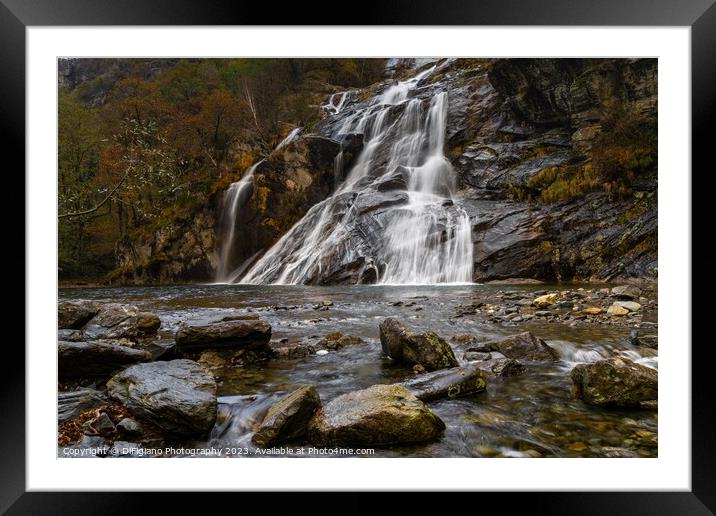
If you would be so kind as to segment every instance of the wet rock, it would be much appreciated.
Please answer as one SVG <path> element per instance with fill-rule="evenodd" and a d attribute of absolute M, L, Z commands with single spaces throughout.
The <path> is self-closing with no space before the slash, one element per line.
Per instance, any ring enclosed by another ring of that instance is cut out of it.
<path fill-rule="evenodd" d="M 553 293 L 536 297 L 532 302 L 533 305 L 539 308 L 545 308 L 556 303 L 557 301 L 557 294 Z"/>
<path fill-rule="evenodd" d="M 383 446 L 406 443 L 417 443 L 431 440 L 440 436 L 445 427 L 443 421 L 429 410 L 425 404 L 404 387 L 397 385 L 375 385 L 366 389 L 352 392 L 339 396 L 324 406 L 310 421 L 308 433 L 309 441 L 320 446 Z"/>
<path fill-rule="evenodd" d="M 58 342 L 58 372 L 60 377 L 101 377 L 108 376 L 122 367 L 151 360 L 151 355 L 146 351 L 132 348 L 110 340 L 99 340 L 83 342 L 70 342 L 62 341 Z"/>
<path fill-rule="evenodd" d="M 488 360 L 492 358 L 491 354 L 487 352 L 468 351 L 463 354 L 463 360 L 468 361 L 479 361 Z"/>
<path fill-rule="evenodd" d="M 636 312 L 640 310 L 642 306 L 638 303 L 633 301 L 615 301 L 612 306 L 616 306 L 621 307 L 626 309 L 630 312 Z"/>
<path fill-rule="evenodd" d="M 280 341 L 272 341 L 269 343 L 270 351 L 270 356 L 274 358 L 285 359 L 291 359 L 302 358 L 316 353 L 316 348 L 309 344 L 301 342 L 295 342 L 291 343 L 283 339 Z"/>
<path fill-rule="evenodd" d="M 306 434 L 309 421 L 320 407 L 321 401 L 315 386 L 305 385 L 298 388 L 274 404 L 270 407 L 259 428 L 252 438 L 252 442 L 257 445 L 267 447 L 304 438 Z"/>
<path fill-rule="evenodd" d="M 206 325 L 191 326 L 187 325 L 181 327 L 175 337 L 178 348 L 182 352 L 221 348 L 260 349 L 268 350 L 268 346 L 271 336 L 271 325 L 261 320 L 235 320 L 233 321 L 219 322 Z"/>
<path fill-rule="evenodd" d="M 171 360 L 177 358 L 177 348 L 175 339 L 167 338 L 169 339 L 157 339 L 143 345 L 142 348 L 150 353 L 152 360 Z"/>
<path fill-rule="evenodd" d="M 65 329 L 59 329 L 58 332 L 58 340 L 61 341 L 76 342 L 88 340 L 86 335 L 81 330 Z"/>
<path fill-rule="evenodd" d="M 641 289 L 633 285 L 625 285 L 621 286 L 613 287 L 610 292 L 611 296 L 620 299 L 632 300 L 637 299 L 641 296 Z"/>
<path fill-rule="evenodd" d="M 629 314 L 629 310 L 628 309 L 618 305 L 614 304 L 612 304 L 607 310 L 607 315 L 614 316 L 623 316 Z"/>
<path fill-rule="evenodd" d="M 509 377 L 522 375 L 526 370 L 526 368 L 523 364 L 516 360 L 507 358 L 494 358 L 482 361 L 475 362 L 475 365 L 488 375 L 493 376 Z"/>
<path fill-rule="evenodd" d="M 264 351 L 259 351 L 243 349 L 209 349 L 197 353 L 196 361 L 205 367 L 211 370 L 232 367 L 230 368 L 242 367 L 256 363 L 267 358 L 268 353 Z"/>
<path fill-rule="evenodd" d="M 137 435 L 142 434 L 143 430 L 140 424 L 135 420 L 131 418 L 124 418 L 116 425 L 116 429 L 127 435 Z"/>
<path fill-rule="evenodd" d="M 423 401 L 429 401 L 441 398 L 454 398 L 477 393 L 486 390 L 487 376 L 481 368 L 473 363 L 469 365 L 447 369 L 443 369 L 424 374 L 399 384 L 407 389 L 419 399 Z"/>
<path fill-rule="evenodd" d="M 625 358 L 611 358 L 588 364 L 579 364 L 571 371 L 571 378 L 573 383 L 572 390 L 575 397 L 591 405 L 627 407 L 638 407 L 644 402 L 658 400 L 658 375 L 657 370 L 635 363 Z"/>
<path fill-rule="evenodd" d="M 82 412 L 104 404 L 109 400 L 103 392 L 93 389 L 79 389 L 79 390 L 68 392 L 60 392 L 58 395 L 58 423 L 77 417 Z"/>
<path fill-rule="evenodd" d="M 514 335 L 498 340 L 486 342 L 468 350 L 486 352 L 493 351 L 498 352 L 508 358 L 535 361 L 553 362 L 559 360 L 559 354 L 541 339 L 528 332 L 524 332 L 519 334 Z"/>
<path fill-rule="evenodd" d="M 133 365 L 111 378 L 107 383 L 108 392 L 111 397 L 121 402 L 133 414 L 139 418 L 147 420 L 170 434 L 190 436 L 200 436 L 208 434 L 215 422 L 217 409 L 216 382 L 207 370 L 197 363 L 186 359 Z"/>
<path fill-rule="evenodd" d="M 58 329 L 80 329 L 96 315 L 99 311 L 99 307 L 96 303 L 79 301 L 63 302 L 58 304 Z"/>
<path fill-rule="evenodd" d="M 380 323 L 380 335 L 383 352 L 397 362 L 412 364 L 421 364 L 429 371 L 450 367 L 456 367 L 458 363 L 449 344 L 433 332 L 415 333 L 396 319 L 389 318 Z"/>
<path fill-rule="evenodd" d="M 142 338 L 154 336 L 161 324 L 159 317 L 155 314 L 148 312 L 141 312 L 137 307 L 114 304 L 108 304 L 102 306 L 97 315 L 90 320 L 84 328 L 84 333 L 91 339 L 120 339 L 124 338 L 136 341 Z"/>
<path fill-rule="evenodd" d="M 339 332 L 333 332 L 326 335 L 316 343 L 315 348 L 320 349 L 336 350 L 341 349 L 347 346 L 359 344 L 363 342 L 362 338 L 343 334 Z"/>

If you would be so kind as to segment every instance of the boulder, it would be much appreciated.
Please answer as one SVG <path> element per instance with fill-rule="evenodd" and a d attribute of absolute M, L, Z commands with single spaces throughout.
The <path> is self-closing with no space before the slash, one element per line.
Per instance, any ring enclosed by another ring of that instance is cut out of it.
<path fill-rule="evenodd" d="M 123 404 L 134 415 L 140 419 L 145 419 L 170 434 L 189 436 L 202 436 L 208 434 L 215 422 L 217 409 L 216 384 L 212 376 L 199 364 L 190 360 L 180 359 L 179 360 L 155 362 L 131 366 L 113 377 L 106 383 L 109 395 Z"/>
<path fill-rule="evenodd" d="M 380 323 L 380 335 L 383 352 L 397 362 L 407 363 L 411 365 L 420 364 L 428 371 L 458 366 L 458 363 L 450 346 L 446 341 L 433 332 L 417 333 L 413 332 L 407 327 L 395 319 L 390 318 Z"/>
<path fill-rule="evenodd" d="M 90 302 L 74 301 L 72 302 L 62 302 L 58 304 L 58 329 L 72 329 L 76 330 L 80 329 L 99 312 L 99 308 L 96 303 Z"/>
<path fill-rule="evenodd" d="M 84 333 L 91 339 L 119 339 L 124 338 L 136 341 L 142 338 L 155 336 L 161 324 L 159 317 L 151 312 L 141 312 L 137 307 L 114 304 L 108 304 L 101 307 L 97 315 L 88 322 L 84 329 Z"/>
<path fill-rule="evenodd" d="M 407 389 L 421 401 L 428 401 L 441 398 L 453 398 L 477 393 L 486 390 L 487 376 L 477 363 L 464 366 L 440 370 L 424 374 L 399 384 Z"/>
<path fill-rule="evenodd" d="M 60 377 L 101 377 L 108 376 L 117 370 L 125 366 L 151 360 L 151 354 L 144 350 L 137 349 L 109 340 L 95 340 L 97 341 L 74 342 L 58 341 L 58 373 Z"/>
<path fill-rule="evenodd" d="M 556 303 L 557 301 L 557 294 L 553 293 L 547 294 L 535 298 L 532 302 L 533 305 L 539 308 L 545 308 Z"/>
<path fill-rule="evenodd" d="M 612 306 L 615 306 L 624 308 L 630 312 L 635 312 L 641 310 L 641 304 L 633 301 L 615 301 Z"/>
<path fill-rule="evenodd" d="M 588 364 L 580 364 L 574 367 L 571 373 L 572 384 L 572 391 L 575 397 L 590 405 L 628 407 L 639 407 L 645 402 L 653 401 L 658 399 L 658 374 L 657 370 L 633 362 L 625 358 L 618 357 L 603 360 Z"/>
<path fill-rule="evenodd" d="M 192 326 L 186 325 L 181 327 L 175 337 L 178 348 L 182 352 L 224 348 L 261 350 L 268 350 L 268 344 L 271 338 L 271 325 L 261 320 L 232 320 L 230 321 L 218 322 L 205 325 Z"/>
<path fill-rule="evenodd" d="M 426 405 L 405 388 L 399 385 L 375 385 L 366 389 L 352 392 L 339 396 L 320 409 L 309 423 L 308 436 L 309 441 L 319 446 L 381 446 L 428 441 L 439 437 L 445 428 L 443 421 L 429 410 Z"/>
<path fill-rule="evenodd" d="M 639 298 L 641 294 L 641 290 L 637 287 L 633 285 L 624 285 L 622 286 L 618 286 L 611 289 L 611 296 L 620 299 L 633 300 Z"/>
<path fill-rule="evenodd" d="M 259 428 L 252 438 L 252 442 L 257 445 L 266 447 L 303 438 L 306 434 L 309 421 L 320 406 L 320 398 L 315 386 L 303 385 L 278 401 L 270 407 Z"/>
<path fill-rule="evenodd" d="M 526 370 L 525 366 L 517 360 L 505 358 L 494 358 L 474 363 L 476 366 L 489 376 L 496 376 L 507 377 L 522 375 Z"/>
<path fill-rule="evenodd" d="M 478 346 L 469 349 L 468 351 L 479 351 L 486 352 L 493 351 L 498 352 L 508 358 L 532 361 L 553 362 L 559 360 L 559 356 L 556 351 L 544 342 L 544 340 L 538 338 L 529 332 L 523 332 L 503 339 L 486 342 Z"/>
<path fill-rule="evenodd" d="M 612 304 L 607 310 L 607 315 L 614 316 L 623 316 L 628 314 L 629 310 L 628 309 L 623 307 L 616 304 Z"/>

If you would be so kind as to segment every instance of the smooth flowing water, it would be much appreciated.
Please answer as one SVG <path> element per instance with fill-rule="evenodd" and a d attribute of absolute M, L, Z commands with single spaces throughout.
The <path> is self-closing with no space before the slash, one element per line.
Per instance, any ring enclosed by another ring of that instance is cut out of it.
<path fill-rule="evenodd" d="M 79 289 L 60 289 L 60 299 L 92 299 L 134 304 L 158 314 L 163 322 L 159 333 L 172 335 L 181 323 L 200 324 L 219 320 L 226 316 L 255 313 L 272 325 L 274 339 L 296 340 L 337 331 L 364 339 L 364 343 L 296 360 L 273 359 L 248 367 L 229 367 L 212 371 L 219 377 L 219 418 L 209 438 L 192 446 L 250 447 L 250 437 L 271 403 L 299 384 L 315 384 L 324 403 L 343 393 L 382 383 L 391 383 L 413 376 L 410 368 L 398 367 L 381 354 L 378 326 L 385 317 L 396 317 L 417 329 L 431 329 L 449 340 L 454 335 L 469 334 L 481 339 L 489 339 L 528 330 L 544 339 L 559 352 L 562 361 L 552 364 L 530 364 L 527 375 L 491 379 L 485 392 L 470 397 L 429 403 L 429 407 L 445 421 L 447 428 L 438 442 L 376 450 L 375 456 L 466 457 L 504 456 L 508 457 L 657 456 L 657 412 L 593 408 L 571 397 L 569 372 L 574 365 L 620 354 L 655 368 L 658 360 L 654 351 L 631 346 L 626 339 L 629 327 L 572 327 L 562 324 L 532 323 L 516 328 L 484 323 L 472 316 L 455 318 L 457 306 L 482 301 L 505 286 L 457 285 L 425 286 L 348 286 L 322 287 L 306 286 L 198 285 L 186 286 Z M 461 360 L 464 345 L 452 343 L 456 356 Z M 546 287 L 508 287 L 511 292 Z M 328 308 L 321 306 L 327 299 L 334 303 Z"/>
<path fill-rule="evenodd" d="M 374 269 L 376 282 L 387 284 L 420 284 L 469 283 L 472 279 L 472 243 L 469 217 L 454 198 L 455 174 L 444 153 L 448 93 L 439 90 L 427 98 L 411 97 L 423 81 L 436 70 L 434 65 L 409 79 L 388 87 L 370 103 L 356 110 L 333 127 L 329 136 L 340 141 L 346 134 L 362 134 L 363 148 L 345 179 L 331 197 L 316 205 L 262 257 L 238 282 L 249 284 L 302 284 L 316 282 L 323 268 L 330 266 L 332 260 L 368 255 L 368 265 Z M 403 192 L 403 197 L 395 197 L 383 212 L 384 223 L 375 224 L 368 235 L 355 229 L 355 221 L 363 212 L 366 198 L 386 191 Z M 342 111 L 348 92 L 344 92 L 337 103 L 333 94 L 325 108 L 329 113 L 338 114 Z M 342 176 L 343 158 L 342 153 L 336 157 L 336 176 Z"/>

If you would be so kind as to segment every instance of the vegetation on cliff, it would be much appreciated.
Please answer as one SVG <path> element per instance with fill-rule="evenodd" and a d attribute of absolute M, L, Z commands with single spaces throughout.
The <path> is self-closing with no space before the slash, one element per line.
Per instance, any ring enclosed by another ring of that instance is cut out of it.
<path fill-rule="evenodd" d="M 383 59 L 85 59 L 60 61 L 58 151 L 59 258 L 60 278 L 99 277 L 115 268 L 115 246 L 169 223 L 188 218 L 218 190 L 223 190 L 260 156 L 272 148 L 295 126 L 311 127 L 320 119 L 319 102 L 338 88 L 359 87 L 376 82 L 384 72 Z"/>

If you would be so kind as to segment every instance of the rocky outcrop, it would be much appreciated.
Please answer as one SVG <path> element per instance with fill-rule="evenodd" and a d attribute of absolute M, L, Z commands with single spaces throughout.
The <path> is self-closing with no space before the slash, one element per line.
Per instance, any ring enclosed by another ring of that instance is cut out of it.
<path fill-rule="evenodd" d="M 309 425 L 308 438 L 310 442 L 320 446 L 382 446 L 429 441 L 440 436 L 445 427 L 441 419 L 430 411 L 425 404 L 404 387 L 397 385 L 376 385 L 366 389 L 341 395 L 324 406 L 312 419 Z"/>
<path fill-rule="evenodd" d="M 342 178 L 336 176 L 336 158 L 342 150 L 340 142 L 317 135 L 306 134 L 276 150 L 256 165 L 247 199 L 241 205 L 234 222 L 234 239 L 241 243 L 228 258 L 227 270 L 233 270 L 243 265 L 248 268 L 256 252 L 267 249 L 307 213 L 310 208 L 330 195 Z M 349 167 L 360 146 L 360 142 L 351 142 L 342 154 L 344 167 Z"/>
<path fill-rule="evenodd" d="M 313 415 L 320 407 L 320 398 L 314 386 L 305 385 L 298 388 L 280 400 L 270 407 L 259 428 L 252 438 L 252 442 L 257 445 L 266 447 L 302 438 L 306 435 L 308 424 Z"/>
<path fill-rule="evenodd" d="M 446 341 L 433 332 L 415 333 L 396 319 L 388 318 L 380 324 L 380 336 L 383 353 L 399 363 L 405 363 L 411 365 L 421 365 L 428 371 L 458 366 L 458 363 L 450 346 Z"/>
<path fill-rule="evenodd" d="M 156 362 L 131 366 L 113 377 L 106 383 L 109 395 L 123 404 L 137 417 L 149 421 L 169 434 L 191 436 L 202 436 L 208 434 L 215 422 L 217 409 L 216 386 L 215 380 L 201 365 L 189 360 L 182 359 L 170 361 Z"/>
<path fill-rule="evenodd" d="M 579 364 L 572 370 L 571 375 L 573 384 L 572 391 L 575 397 L 591 405 L 625 407 L 651 406 L 658 398 L 658 374 L 657 370 L 633 362 L 625 358 L 612 358 L 589 364 Z"/>
<path fill-rule="evenodd" d="M 222 349 L 226 348 L 256 350 L 266 350 L 271 337 L 271 325 L 261 320 L 232 320 L 200 326 L 185 325 L 180 328 L 175 337 L 178 348 L 182 352 L 193 352 L 208 349 Z"/>
<path fill-rule="evenodd" d="M 442 398 L 454 398 L 478 393 L 485 390 L 487 382 L 487 376 L 477 364 L 470 364 L 466 366 L 440 370 L 419 375 L 400 384 L 422 401 L 429 401 Z"/>
<path fill-rule="evenodd" d="M 116 244 L 115 252 L 117 267 L 109 276 L 110 283 L 128 284 L 170 283 L 180 281 L 200 281 L 212 278 L 218 260 L 215 254 L 216 236 L 215 232 L 217 200 L 211 196 L 209 203 L 199 211 L 174 220 L 153 230 L 146 230 L 139 234 L 128 236 Z"/>
<path fill-rule="evenodd" d="M 501 339 L 482 343 L 470 349 L 472 351 L 488 352 L 493 351 L 498 352 L 510 359 L 518 359 L 530 361 L 553 362 L 559 360 L 559 354 L 543 341 L 529 332 L 524 332 L 519 334 L 514 335 Z"/>
<path fill-rule="evenodd" d="M 60 377 L 106 377 L 124 366 L 152 360 L 149 352 L 124 345 L 116 341 L 106 340 L 95 340 L 82 342 L 71 342 L 59 341 L 58 346 L 58 373 Z"/>

